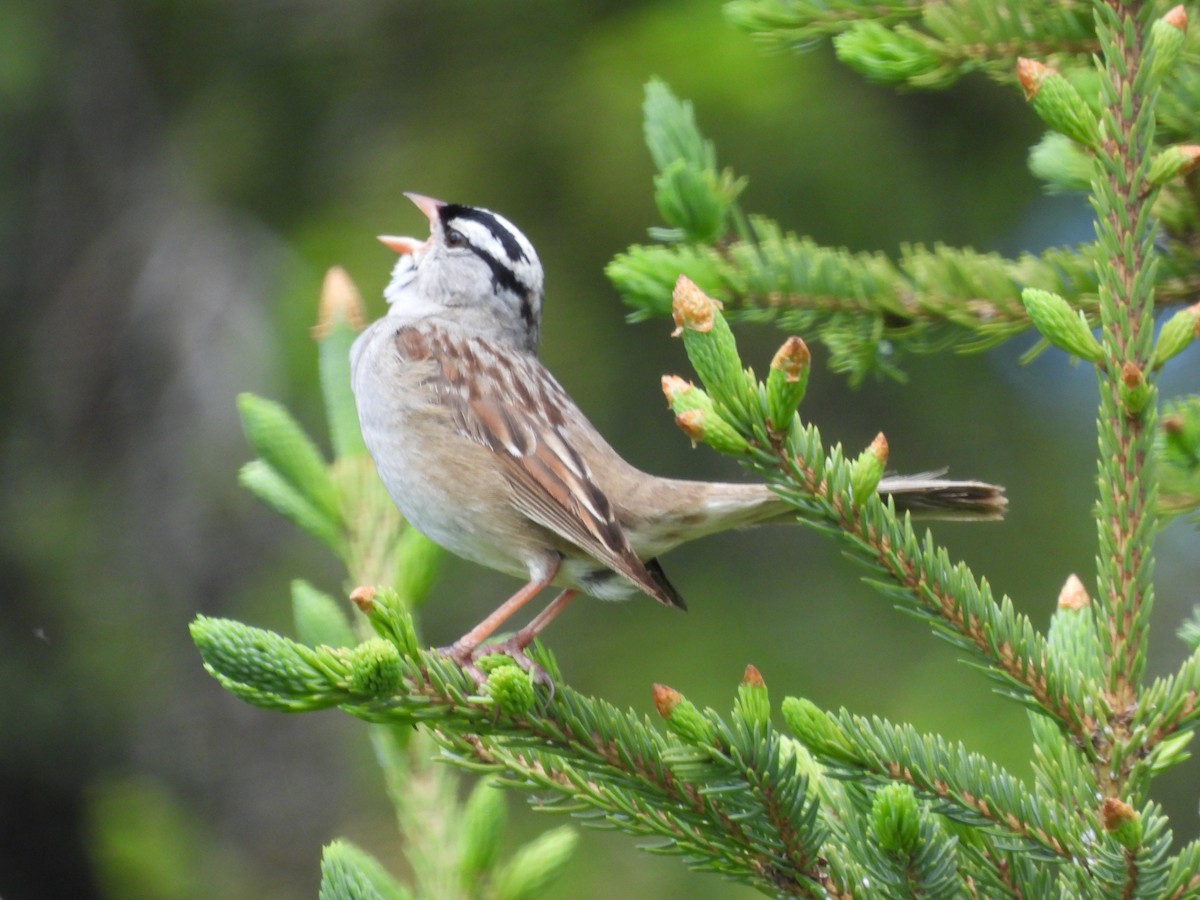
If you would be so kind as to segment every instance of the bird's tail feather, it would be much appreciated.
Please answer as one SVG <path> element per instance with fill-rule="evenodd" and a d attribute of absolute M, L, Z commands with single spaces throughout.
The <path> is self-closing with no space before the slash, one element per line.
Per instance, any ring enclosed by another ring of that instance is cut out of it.
<path fill-rule="evenodd" d="M 657 556 L 687 541 L 726 530 L 761 524 L 796 522 L 797 511 L 766 485 L 661 480 L 654 498 L 653 513 L 627 517 L 626 527 L 640 556 L 647 558 Z M 939 471 L 908 476 L 888 476 L 881 480 L 877 491 L 885 498 L 890 498 L 898 511 L 910 513 L 914 518 L 971 521 L 997 520 L 1003 517 L 1007 504 L 1002 487 L 978 481 L 959 481 L 941 478 Z"/>
<path fill-rule="evenodd" d="M 976 480 L 954 480 L 941 477 L 945 472 L 927 472 L 903 476 L 885 476 L 876 490 L 886 500 L 890 498 L 899 512 L 908 512 L 915 518 L 926 520 L 986 521 L 1002 519 L 1008 505 L 1003 487 Z M 714 511 L 727 510 L 716 517 L 723 520 L 724 528 L 792 520 L 796 514 L 795 510 L 769 488 L 759 485 L 716 485 L 708 505 Z"/>
<path fill-rule="evenodd" d="M 910 512 L 915 517 L 927 519 L 945 519 L 978 521 L 1002 519 L 1008 505 L 1003 487 L 969 479 L 961 481 L 941 478 L 945 470 L 908 476 L 888 476 L 882 479 L 878 487 L 879 494 L 892 499 L 897 510 Z"/>

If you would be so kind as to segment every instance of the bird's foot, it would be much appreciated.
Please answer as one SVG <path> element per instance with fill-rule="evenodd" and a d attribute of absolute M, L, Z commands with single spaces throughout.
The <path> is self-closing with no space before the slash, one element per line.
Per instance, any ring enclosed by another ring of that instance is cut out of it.
<path fill-rule="evenodd" d="M 528 674 L 533 684 L 546 686 L 549 690 L 552 699 L 554 691 L 554 683 L 544 668 L 536 663 L 525 654 L 531 641 L 522 639 L 521 635 L 517 634 L 503 641 L 485 645 L 481 649 L 481 656 L 502 655 L 508 657 L 520 668 Z"/>
<path fill-rule="evenodd" d="M 479 647 L 464 647 L 457 643 L 449 645 L 438 647 L 437 652 L 455 663 L 472 678 L 476 685 L 481 685 L 487 680 L 487 676 L 476 666 L 475 661 L 479 654 Z"/>
<path fill-rule="evenodd" d="M 469 647 L 461 646 L 457 643 L 438 649 L 438 652 L 452 660 L 462 668 L 478 685 L 482 685 L 488 677 L 478 664 L 480 660 L 493 656 L 505 656 L 529 675 L 531 682 L 535 685 L 543 685 L 547 687 L 552 699 L 554 694 L 554 683 L 544 668 L 533 661 L 525 653 L 531 641 L 525 640 L 519 633 L 505 640 Z"/>

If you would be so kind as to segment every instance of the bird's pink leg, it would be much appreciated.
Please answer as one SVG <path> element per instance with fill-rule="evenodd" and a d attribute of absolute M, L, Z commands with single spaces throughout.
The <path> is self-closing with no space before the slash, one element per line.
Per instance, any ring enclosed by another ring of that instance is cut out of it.
<path fill-rule="evenodd" d="M 542 578 L 532 580 L 521 588 L 482 621 L 445 650 L 446 654 L 461 662 L 469 660 L 478 646 L 491 635 L 508 619 L 542 590 L 549 585 L 557 573 L 559 566 L 557 562 Z"/>

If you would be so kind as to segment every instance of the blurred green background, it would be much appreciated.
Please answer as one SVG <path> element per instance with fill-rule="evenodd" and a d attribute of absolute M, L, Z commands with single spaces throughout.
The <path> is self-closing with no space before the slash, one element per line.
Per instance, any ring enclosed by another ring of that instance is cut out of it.
<path fill-rule="evenodd" d="M 548 271 L 543 358 L 617 448 L 642 467 L 668 475 L 741 477 L 728 462 L 689 447 L 664 410 L 658 376 L 688 367 L 666 321 L 629 326 L 601 267 L 656 222 L 640 116 L 643 83 L 656 74 L 691 101 L 722 162 L 751 178 L 743 206 L 826 243 L 892 251 L 903 242 L 943 242 L 1011 253 L 1090 237 L 1089 211 L 1081 199 L 1044 197 L 1024 166 L 1039 129 L 1018 93 L 974 78 L 943 94 L 897 94 L 865 84 L 820 47 L 805 56 L 768 55 L 724 22 L 717 2 L 405 2 L 394 0 L 6 0 L 0 7 L 0 389 L 4 510 L 0 548 L 0 897 L 315 897 L 321 844 L 346 835 L 403 874 L 392 818 L 360 724 L 332 712 L 288 718 L 243 706 L 204 673 L 185 626 L 200 611 L 288 630 L 288 581 L 298 575 L 337 592 L 342 575 L 321 548 L 238 490 L 234 475 L 249 453 L 240 435 L 233 396 L 246 389 L 285 401 L 315 434 L 322 434 L 311 325 L 323 270 L 341 263 L 359 283 L 376 315 L 393 257 L 373 235 L 422 231 L 424 218 L 400 196 L 405 189 L 500 210 L 532 238 Z M 674 552 L 665 565 L 692 608 L 684 617 L 649 602 L 576 605 L 547 635 L 574 687 L 650 713 L 650 683 L 667 682 L 700 704 L 726 709 L 746 662 L 759 666 L 776 700 L 789 693 L 938 730 L 1026 775 L 1027 719 L 920 624 L 895 613 L 819 535 L 780 528 L 713 539 Z M 910 384 L 872 383 L 855 392 L 817 363 L 804 415 L 854 449 L 885 430 L 898 470 L 938 468 L 1007 484 L 1013 511 L 1003 525 L 939 525 L 937 535 L 1044 627 L 1068 572 L 1092 580 L 1095 382 L 1053 352 L 1018 368 L 1028 337 L 982 357 L 910 360 Z M 637 853 L 626 836 L 589 832 L 555 897 L 744 897 L 750 891 L 687 872 L 678 861 Z M 1162 538 L 1151 674 L 1177 666 L 1184 648 L 1172 635 L 1200 584 L 1193 528 L 1175 525 Z M 512 589 L 512 580 L 451 560 L 421 618 L 431 644 L 455 638 Z M 1180 839 L 1197 836 L 1197 766 L 1189 762 L 1157 785 Z M 739 330 L 745 357 L 763 368 L 783 336 L 764 327 Z M 1194 348 L 1167 373 L 1165 395 L 1196 386 Z M 513 841 L 559 820 L 519 816 Z"/>

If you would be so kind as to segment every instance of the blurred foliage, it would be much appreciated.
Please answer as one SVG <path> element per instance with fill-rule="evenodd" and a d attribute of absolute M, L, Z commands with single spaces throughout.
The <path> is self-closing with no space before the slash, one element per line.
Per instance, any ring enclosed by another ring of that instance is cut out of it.
<path fill-rule="evenodd" d="M 1168 516 L 1188 515 L 1195 523 L 1200 523 L 1200 398 L 1192 397 L 1168 403 L 1163 410 L 1162 426 L 1156 451 L 1160 462 L 1160 509 Z"/>
<path fill-rule="evenodd" d="M 183 630 L 197 610 L 286 627 L 286 583 L 298 573 L 333 592 L 341 571 L 240 491 L 231 475 L 246 458 L 233 398 L 244 389 L 282 399 L 313 434 L 320 391 L 308 326 L 322 273 L 339 262 L 356 275 L 376 312 L 391 261 L 371 236 L 415 225 L 403 189 L 499 208 L 532 237 L 550 274 L 544 357 L 605 434 L 636 463 L 668 475 L 729 474 L 711 454 L 691 454 L 659 406 L 658 377 L 680 358 L 656 324 L 627 328 L 602 267 L 653 219 L 652 167 L 639 130 L 643 83 L 658 75 L 691 102 L 726 166 L 754 175 L 738 200 L 827 244 L 873 252 L 938 241 L 1012 255 L 1087 238 L 1087 209 L 1068 195 L 1045 199 L 1021 160 L 1041 131 L 1016 91 L 967 77 L 946 93 L 892 95 L 843 70 L 828 52 L 765 55 L 710 2 L 363 2 L 194 0 L 8 0 L 0 6 L 0 262 L 0 395 L 4 512 L 0 533 L 0 680 L 25 686 L 0 700 L 6 739 L 0 752 L 0 895 L 18 897 L 119 896 L 97 862 L 105 839 L 89 827 L 99 786 L 132 771 L 149 778 L 223 850 L 212 864 L 197 842 L 179 850 L 211 877 L 240 867 L 259 896 L 312 897 L 320 848 L 336 833 L 388 859 L 391 811 L 379 797 L 377 768 L 334 718 L 248 715 L 201 672 Z M 949 648 L 912 649 L 923 628 L 864 602 L 826 600 L 866 595 L 836 554 L 814 539 L 766 531 L 676 552 L 667 562 L 693 604 L 685 620 L 646 605 L 593 606 L 555 626 L 554 643 L 575 681 L 645 710 L 652 680 L 688 684 L 699 703 L 717 702 L 746 659 L 825 704 L 864 708 L 956 737 L 1017 769 L 1024 766 L 1024 721 L 978 685 L 947 697 L 946 681 L 964 682 Z M 829 378 L 809 389 L 810 414 L 857 447 L 885 428 L 899 469 L 947 464 L 1008 484 L 1015 506 L 1003 531 L 945 530 L 956 552 L 991 572 L 1028 615 L 1045 622 L 1065 571 L 1089 564 L 1096 536 L 1078 517 L 1048 536 L 1038 523 L 1093 503 L 1093 421 L 1074 399 L 1095 389 L 1089 376 L 1049 354 L 1021 371 L 1004 351 L 948 369 L 935 359 L 909 360 L 909 391 L 884 383 L 853 393 Z M 618 866 L 630 895 L 732 897 L 745 893 L 627 850 L 626 839 L 589 834 L 570 872 L 570 895 L 584 898 Z M 507 580 L 451 565 L 420 616 L 431 641 L 458 633 L 508 588 Z M 1173 631 L 1200 578 L 1193 553 L 1162 556 L 1158 627 Z M 1188 764 L 1161 781 L 1160 799 L 1190 836 L 1196 768 Z M 747 326 L 738 338 L 762 372 L 778 341 Z M 130 806 L 93 819 L 117 834 L 138 824 Z M 1195 125 L 1169 96 L 1159 123 L 1180 133 Z M 806 635 L 798 645 L 775 636 L 803 613 Z M 1196 372 L 1192 348 L 1164 375 L 1179 378 Z"/>
<path fill-rule="evenodd" d="M 171 795 L 166 787 L 143 775 L 102 779 L 90 786 L 88 826 L 91 857 L 105 895 L 141 900 L 170 897 L 188 900 L 217 896 L 269 896 L 263 884 L 256 884 L 251 870 L 240 856 L 222 845 L 219 836 L 205 828 L 181 800 Z"/>

